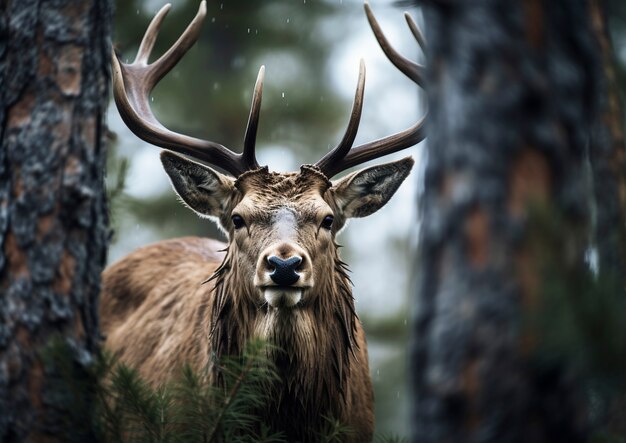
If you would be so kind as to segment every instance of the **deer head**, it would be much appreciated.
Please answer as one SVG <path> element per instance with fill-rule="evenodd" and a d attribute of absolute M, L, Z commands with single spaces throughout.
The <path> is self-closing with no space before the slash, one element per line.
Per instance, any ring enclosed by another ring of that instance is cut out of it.
<path fill-rule="evenodd" d="M 339 259 L 334 237 L 350 217 L 366 217 L 384 206 L 410 172 L 413 162 L 410 157 L 357 171 L 335 181 L 330 180 L 343 170 L 376 158 L 410 147 L 423 139 L 424 119 L 402 132 L 353 148 L 362 110 L 365 80 L 365 66 L 362 60 L 351 114 L 345 134 L 337 146 L 314 165 L 303 165 L 298 172 L 276 173 L 258 165 L 255 155 L 255 142 L 260 112 L 264 67 L 260 68 L 254 91 L 242 152 L 238 154 L 215 142 L 197 139 L 168 130 L 156 118 L 150 108 L 149 95 L 156 84 L 180 59 L 196 40 L 206 13 L 206 3 L 202 1 L 196 16 L 175 44 L 155 62 L 148 64 L 148 59 L 161 24 L 170 7 L 166 5 L 154 18 L 145 34 L 134 63 L 123 64 L 113 55 L 115 100 L 124 121 L 135 134 L 147 142 L 168 149 L 161 154 L 162 163 L 178 195 L 199 216 L 214 219 L 229 238 L 227 258 L 215 277 L 231 278 L 238 289 L 237 303 L 247 303 L 256 309 L 285 311 L 336 302 L 325 298 L 337 293 L 337 275 L 346 280 L 344 265 Z M 367 3 L 365 7 L 369 22 L 383 50 L 396 67 L 418 84 L 422 84 L 423 68 L 399 55 L 387 42 Z M 423 46 L 423 39 L 411 18 L 407 15 L 409 25 L 419 43 Z M 204 163 L 215 165 L 229 174 L 219 172 Z M 194 161 L 169 151 L 192 157 Z"/>

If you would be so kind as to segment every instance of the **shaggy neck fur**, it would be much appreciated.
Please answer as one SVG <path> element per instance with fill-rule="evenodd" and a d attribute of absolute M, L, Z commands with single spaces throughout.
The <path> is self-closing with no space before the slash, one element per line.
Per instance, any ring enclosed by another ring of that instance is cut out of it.
<path fill-rule="evenodd" d="M 357 318 L 346 264 L 340 260 L 335 247 L 333 253 L 334 272 L 325 272 L 326 278 L 317 282 L 313 293 L 308 295 L 306 304 L 293 310 L 281 311 L 259 304 L 252 284 L 242 285 L 242 281 L 250 281 L 241 275 L 230 251 L 212 278 L 215 282 L 215 297 L 208 325 L 212 352 L 218 357 L 241 354 L 249 337 L 258 337 L 266 340 L 276 348 L 270 348 L 270 357 L 275 363 L 282 381 L 276 388 L 275 404 L 267 410 L 267 422 L 274 428 L 284 430 L 289 438 L 306 438 L 306 429 L 319 429 L 322 417 L 340 418 L 345 412 L 345 405 L 352 360 L 355 356 L 356 341 L 355 336 Z M 220 383 L 220 377 L 215 367 L 211 375 L 215 383 Z M 287 416 L 289 422 L 280 421 Z"/>

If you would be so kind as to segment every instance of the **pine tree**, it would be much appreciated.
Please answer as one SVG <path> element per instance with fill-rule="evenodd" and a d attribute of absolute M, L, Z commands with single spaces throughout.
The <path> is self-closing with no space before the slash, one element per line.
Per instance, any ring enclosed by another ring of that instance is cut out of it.
<path fill-rule="evenodd" d="M 590 239 L 588 152 L 589 136 L 597 107 L 600 63 L 587 2 L 555 1 L 502 2 L 489 0 L 473 2 L 433 1 L 424 5 L 429 51 L 429 101 L 428 156 L 422 205 L 423 223 L 416 321 L 413 332 L 412 371 L 414 390 L 414 441 L 585 442 L 589 431 L 587 385 L 581 381 L 584 364 L 577 365 L 565 345 L 580 337 L 578 329 L 563 339 L 564 328 L 581 323 L 578 313 L 589 313 L 587 302 L 599 290 L 585 261 Z M 561 314 L 545 325 L 549 312 Z"/>
<path fill-rule="evenodd" d="M 223 376 L 224 386 L 216 386 L 209 383 L 202 373 L 195 372 L 188 366 L 183 366 L 179 375 L 162 386 L 152 387 L 133 369 L 105 354 L 94 360 L 88 368 L 88 377 L 81 376 L 73 363 L 73 349 L 61 340 L 56 340 L 44 352 L 43 361 L 59 375 L 52 385 L 54 395 L 64 397 L 65 404 L 72 405 L 67 411 L 69 417 L 80 417 L 84 420 L 83 427 L 92 430 L 91 441 L 102 443 L 139 443 L 148 442 L 169 443 L 246 442 L 282 443 L 287 441 L 283 433 L 271 433 L 269 427 L 260 418 L 275 391 L 273 386 L 281 381 L 274 365 L 268 357 L 268 344 L 261 341 L 250 341 L 242 356 L 224 358 L 215 362 Z M 325 443 L 341 443 L 352 432 L 349 428 L 331 417 L 326 417 L 326 425 L 318 436 L 318 441 Z M 66 420 L 60 425 L 61 433 L 67 441 L 77 440 L 74 420 Z M 96 401 L 86 414 L 83 400 L 85 392 Z M 390 438 L 379 441 L 396 441 Z"/>
<path fill-rule="evenodd" d="M 0 167 L 0 438 L 3 442 L 32 441 L 89 441 L 93 436 L 92 429 L 81 425 L 81 418 L 68 414 L 67 396 L 59 395 L 52 385 L 57 376 L 55 367 L 44 363 L 42 353 L 60 338 L 72 352 L 72 366 L 78 377 L 89 378 L 88 370 L 98 349 L 99 335 L 97 313 L 100 273 L 105 262 L 108 240 L 107 215 L 103 182 L 105 156 L 104 117 L 108 99 L 109 79 L 111 2 L 104 0 L 78 2 L 66 0 L 1 1 L 0 25 Z M 60 433 L 70 417 L 75 431 L 68 439 Z M 80 399 L 88 414 L 93 401 L 88 395 Z"/>

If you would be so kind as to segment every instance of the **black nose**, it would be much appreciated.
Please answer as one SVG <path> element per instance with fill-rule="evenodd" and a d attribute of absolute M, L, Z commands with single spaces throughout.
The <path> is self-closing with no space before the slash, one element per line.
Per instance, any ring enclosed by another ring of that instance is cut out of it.
<path fill-rule="evenodd" d="M 279 286 L 289 286 L 295 283 L 300 277 L 298 273 L 296 273 L 296 269 L 302 262 L 302 258 L 298 256 L 293 256 L 285 260 L 282 259 L 276 256 L 270 256 L 267 260 L 274 268 L 273 272 L 270 275 L 271 279 Z"/>

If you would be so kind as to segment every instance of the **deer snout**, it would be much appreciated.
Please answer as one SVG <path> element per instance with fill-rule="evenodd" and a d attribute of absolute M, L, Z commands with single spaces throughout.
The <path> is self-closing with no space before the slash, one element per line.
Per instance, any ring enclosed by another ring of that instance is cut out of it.
<path fill-rule="evenodd" d="M 290 286 L 297 282 L 300 276 L 295 270 L 302 264 L 302 258 L 296 254 L 287 259 L 283 259 L 274 255 L 267 257 L 267 261 L 274 269 L 269 275 L 272 281 L 279 286 Z"/>
<path fill-rule="evenodd" d="M 293 243 L 285 242 L 268 248 L 260 254 L 254 281 L 255 286 L 260 289 L 263 299 L 273 308 L 292 307 L 299 303 L 303 296 L 303 291 L 313 285 L 311 260 L 305 250 Z"/>
<path fill-rule="evenodd" d="M 273 245 L 264 250 L 260 255 L 258 260 L 254 284 L 258 287 L 278 286 L 283 287 L 294 286 L 304 288 L 312 287 L 312 269 L 310 257 L 305 250 L 294 243 L 282 242 L 283 243 Z"/>

